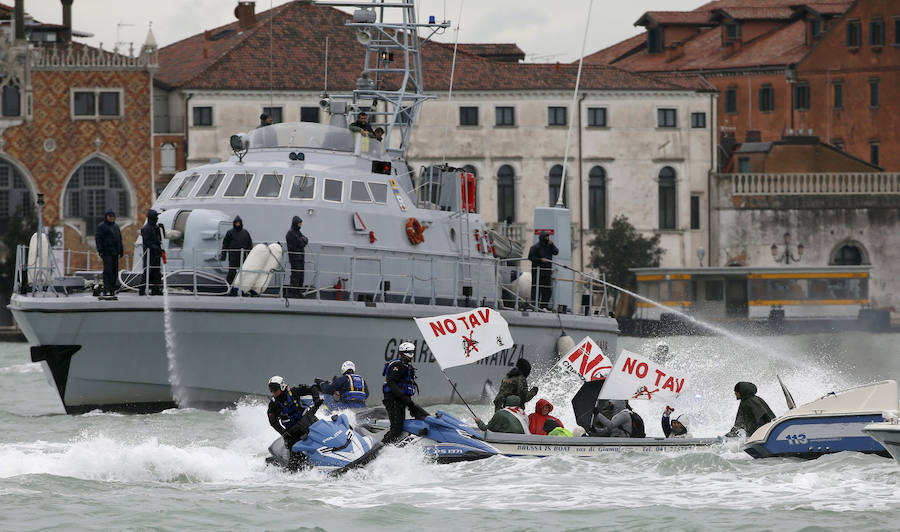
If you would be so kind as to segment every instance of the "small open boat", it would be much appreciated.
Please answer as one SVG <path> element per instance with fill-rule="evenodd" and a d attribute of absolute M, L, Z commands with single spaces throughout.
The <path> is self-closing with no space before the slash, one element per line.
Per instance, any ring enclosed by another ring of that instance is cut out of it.
<path fill-rule="evenodd" d="M 529 456 L 540 457 L 564 455 L 576 457 L 591 457 L 610 452 L 634 452 L 649 453 L 681 451 L 706 447 L 719 443 L 718 438 L 670 438 L 656 437 L 634 438 L 602 437 L 572 437 L 498 433 L 487 431 L 483 440 L 506 456 Z"/>

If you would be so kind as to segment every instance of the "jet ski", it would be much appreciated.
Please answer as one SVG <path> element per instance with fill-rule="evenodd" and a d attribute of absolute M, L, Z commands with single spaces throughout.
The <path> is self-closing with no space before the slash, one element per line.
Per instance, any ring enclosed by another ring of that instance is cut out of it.
<path fill-rule="evenodd" d="M 352 427 L 346 414 L 334 414 L 329 417 L 321 418 L 309 426 L 309 433 L 306 438 L 295 443 L 289 451 L 285 446 L 284 441 L 280 436 L 269 447 L 270 456 L 265 459 L 267 464 L 282 467 L 290 471 L 314 468 L 323 469 L 336 476 L 352 469 L 364 466 L 376 457 L 382 447 L 382 443 L 361 427 Z"/>
<path fill-rule="evenodd" d="M 459 419 L 443 410 L 438 410 L 435 414 L 421 419 L 407 419 L 404 423 L 404 434 L 396 443 L 396 447 L 418 446 L 430 458 L 439 463 L 450 463 L 483 459 L 498 454 L 498 450 L 483 440 L 483 434 L 475 428 L 467 425 Z M 374 420 L 364 425 L 365 429 L 373 434 L 380 442 L 389 428 L 389 422 L 385 420 Z"/>

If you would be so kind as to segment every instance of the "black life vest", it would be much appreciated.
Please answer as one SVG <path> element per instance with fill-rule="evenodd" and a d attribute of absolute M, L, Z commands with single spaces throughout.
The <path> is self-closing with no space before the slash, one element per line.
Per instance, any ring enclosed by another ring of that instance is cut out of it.
<path fill-rule="evenodd" d="M 272 396 L 271 400 L 277 404 L 281 410 L 279 418 L 286 428 L 289 428 L 300 421 L 306 411 L 306 407 L 301 403 L 299 399 L 294 397 L 288 388 L 282 392 L 286 395 L 286 400 L 283 402 Z"/>
<path fill-rule="evenodd" d="M 417 386 L 415 380 L 415 368 L 399 359 L 395 359 L 385 363 L 383 370 L 383 375 L 385 378 L 385 382 L 383 385 L 383 392 L 390 395 L 391 391 L 387 382 L 387 377 L 391 367 L 397 363 L 402 367 L 401 371 L 405 373 L 397 382 L 403 394 L 409 396 L 413 396 L 416 392 Z"/>

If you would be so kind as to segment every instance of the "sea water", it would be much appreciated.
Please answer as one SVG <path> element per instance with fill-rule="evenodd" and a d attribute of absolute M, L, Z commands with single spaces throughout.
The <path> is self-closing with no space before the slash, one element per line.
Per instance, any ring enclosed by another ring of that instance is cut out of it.
<path fill-rule="evenodd" d="M 791 459 L 753 460 L 732 443 L 701 450 L 654 454 L 610 453 L 587 459 L 553 457 L 541 459 L 496 457 L 469 463 L 436 466 L 411 449 L 389 449 L 367 467 L 333 480 L 313 471 L 292 475 L 264 466 L 267 447 L 276 436 L 266 421 L 266 403 L 251 397 L 232 408 L 215 411 L 175 409 L 152 415 L 128 415 L 94 412 L 78 416 L 65 416 L 55 390 L 48 385 L 38 364 L 30 363 L 26 344 L 0 344 L 0 530 L 259 530 L 308 529 L 335 530 L 627 530 L 636 529 L 711 530 L 896 530 L 900 521 L 900 467 L 891 459 L 845 452 L 811 461 Z M 787 409 L 775 375 L 781 375 L 799 404 L 831 391 L 886 378 L 900 379 L 899 334 L 850 334 L 756 338 L 764 350 L 778 350 L 777 359 L 717 336 L 667 338 L 673 357 L 669 365 L 686 373 L 692 391 L 672 406 L 689 418 L 693 436 L 716 436 L 730 429 L 737 405 L 731 390 L 738 379 L 754 382 L 777 414 Z M 539 369 L 533 377 L 557 406 L 555 413 L 566 421 L 572 417 L 559 386 L 542 381 Z M 651 434 L 660 434 L 659 417 L 665 403 L 643 402 L 636 405 Z M 621 338 L 619 347 L 649 355 L 658 340 Z M 468 420 L 472 416 L 458 404 L 445 408 Z M 490 405 L 473 405 L 480 417 L 490 417 Z"/>

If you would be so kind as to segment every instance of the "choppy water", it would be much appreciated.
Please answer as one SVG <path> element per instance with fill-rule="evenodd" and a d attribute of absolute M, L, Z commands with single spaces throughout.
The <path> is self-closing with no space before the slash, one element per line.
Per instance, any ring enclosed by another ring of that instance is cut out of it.
<path fill-rule="evenodd" d="M 625 454 L 592 458 L 511 459 L 499 457 L 471 463 L 443 465 L 429 464 L 411 450 L 390 449 L 365 469 L 332 480 L 313 473 L 290 475 L 264 467 L 266 448 L 275 435 L 265 420 L 265 405 L 250 401 L 219 412 L 184 409 L 149 415 L 88 414 L 67 417 L 37 364 L 30 364 L 25 344 L 0 344 L 0 530 L 91 529 L 220 530 L 275 529 L 373 530 L 472 529 L 521 530 L 590 530 L 594 529 L 757 530 L 896 530 L 900 521 L 900 467 L 892 460 L 846 452 L 812 461 L 780 459 L 753 460 L 734 447 L 660 455 Z M 786 409 L 774 375 L 781 374 L 800 403 L 829 391 L 885 378 L 900 378 L 900 335 L 851 334 L 839 336 L 801 336 L 759 339 L 758 349 L 719 338 L 672 338 L 673 365 L 687 373 L 694 384 L 694 393 L 673 406 L 689 415 L 694 436 L 719 435 L 729 428 L 737 405 L 730 390 L 737 380 L 753 380 L 778 414 Z M 651 433 L 659 433 L 658 416 L 663 404 L 642 403 L 639 408 Z M 647 353 L 657 342 L 622 338 L 621 347 Z M 543 394 L 553 399 L 562 396 L 561 387 L 543 383 Z M 447 409 L 463 415 L 465 410 L 454 404 Z M 572 414 L 557 412 L 566 421 Z"/>

